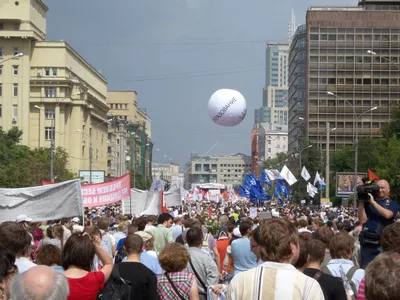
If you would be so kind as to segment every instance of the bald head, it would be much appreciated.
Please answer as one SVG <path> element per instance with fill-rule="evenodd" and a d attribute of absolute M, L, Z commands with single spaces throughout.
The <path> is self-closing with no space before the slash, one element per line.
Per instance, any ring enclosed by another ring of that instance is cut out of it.
<path fill-rule="evenodd" d="M 45 266 L 37 266 L 30 269 L 22 274 L 17 275 L 14 279 L 11 285 L 11 294 L 13 299 L 30 300 L 50 300 L 54 299 L 66 300 L 69 294 L 69 288 L 67 279 L 62 274 L 58 273 L 52 268 Z"/>
<path fill-rule="evenodd" d="M 380 187 L 380 189 L 378 199 L 381 200 L 385 199 L 385 198 L 389 197 L 390 193 L 390 186 L 387 180 L 381 179 L 383 180 L 379 180 L 377 183 Z"/>

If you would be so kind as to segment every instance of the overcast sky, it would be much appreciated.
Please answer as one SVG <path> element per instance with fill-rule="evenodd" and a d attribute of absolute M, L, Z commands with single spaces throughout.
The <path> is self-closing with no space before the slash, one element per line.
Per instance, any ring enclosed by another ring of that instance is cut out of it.
<path fill-rule="evenodd" d="M 170 159 L 181 164 L 186 163 L 192 151 L 202 155 L 219 142 L 208 154 L 250 153 L 251 130 L 254 122 L 254 110 L 262 105 L 262 91 L 265 80 L 265 46 L 268 41 L 286 42 L 288 25 L 291 15 L 291 8 L 294 9 L 298 24 L 303 24 L 308 6 L 341 5 L 358 5 L 356 0 L 161 0 L 44 0 L 49 7 L 47 27 L 48 40 L 65 40 L 90 63 L 108 78 L 108 90 L 136 90 L 138 94 L 138 106 L 146 109 L 152 120 L 152 140 L 155 144 L 153 161 L 166 161 Z M 248 111 L 245 120 L 237 127 L 220 127 L 213 123 L 207 114 L 207 102 L 214 91 L 222 88 L 229 88 L 239 90 L 246 98 Z"/>

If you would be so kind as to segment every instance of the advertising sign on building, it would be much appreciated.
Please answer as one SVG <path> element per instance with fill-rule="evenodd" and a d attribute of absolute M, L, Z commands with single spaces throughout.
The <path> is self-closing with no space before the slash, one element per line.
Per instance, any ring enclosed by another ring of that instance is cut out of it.
<path fill-rule="evenodd" d="M 338 173 L 340 172 L 336 173 L 336 192 L 337 196 L 348 196 L 354 193 L 355 186 L 356 186 L 354 182 L 354 173 Z M 367 177 L 367 173 L 358 173 L 357 176 L 357 186 L 363 184 L 362 179 L 362 178 Z"/>

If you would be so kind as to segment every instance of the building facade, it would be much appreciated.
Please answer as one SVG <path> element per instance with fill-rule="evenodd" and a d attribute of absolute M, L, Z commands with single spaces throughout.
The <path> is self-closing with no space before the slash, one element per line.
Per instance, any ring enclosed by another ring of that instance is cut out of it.
<path fill-rule="evenodd" d="M 288 149 L 289 153 L 297 152 L 299 145 L 299 140 L 305 137 L 305 123 L 301 118 L 305 118 L 306 81 L 306 39 L 307 41 L 306 24 L 298 27 L 292 39 L 292 42 L 290 46 L 289 57 L 289 76 L 288 99 L 289 104 L 288 111 L 289 122 L 288 123 Z"/>
<path fill-rule="evenodd" d="M 275 157 L 277 153 L 283 152 L 287 153 L 288 149 L 288 139 L 287 126 L 283 125 L 279 125 L 267 123 L 261 123 L 258 132 L 258 156 L 260 161 Z"/>
<path fill-rule="evenodd" d="M 329 146 L 331 150 L 335 150 L 341 145 L 354 143 L 356 127 L 360 137 L 379 137 L 382 125 L 390 121 L 393 103 L 398 103 L 400 99 L 400 65 L 400 30 L 398 25 L 400 21 L 400 1 L 370 1 L 364 0 L 356 7 L 311 7 L 307 13 L 306 23 L 307 33 L 307 50 L 305 124 L 306 137 L 312 142 L 319 143 L 325 150 L 325 142 L 320 138 L 325 134 L 327 121 L 336 130 L 331 135 Z"/>
<path fill-rule="evenodd" d="M 201 157 L 196 154 L 192 154 L 190 159 L 186 166 L 185 179 L 185 188 L 189 190 L 193 183 L 217 183 L 236 186 L 241 184 L 245 174 L 251 171 L 251 157 L 247 155 L 239 153 L 239 154 L 220 156 L 213 156 Z"/>
<path fill-rule="evenodd" d="M 172 183 L 173 178 L 176 177 L 181 177 L 180 169 L 180 165 L 179 164 L 169 163 L 154 163 L 153 161 L 152 166 L 152 178 L 155 179 L 160 179 Z"/>
<path fill-rule="evenodd" d="M 7 0 L 1 0 L 0 11 L 0 125 L 5 131 L 15 126 L 23 131 L 21 143 L 30 147 L 43 147 L 50 148 L 53 142 L 54 148 L 63 147 L 69 155 L 69 169 L 78 176 L 79 170 L 107 170 L 107 117 L 108 107 L 106 102 L 107 92 L 107 80 L 65 42 L 52 42 L 46 40 L 46 15 L 49 8 L 40 0 L 15 1 Z M 56 169 L 53 175 L 57 175 Z"/>
<path fill-rule="evenodd" d="M 287 125 L 288 119 L 288 104 L 287 100 L 288 94 L 288 62 L 289 44 L 284 43 L 271 42 L 267 44 L 266 55 L 266 79 L 265 86 L 263 90 L 263 104 L 261 108 L 255 110 L 255 124 L 269 122 L 276 124 Z"/>
<path fill-rule="evenodd" d="M 124 134 L 126 142 L 126 146 L 122 154 L 125 158 L 125 164 L 120 163 L 126 167 L 126 171 L 133 170 L 148 178 L 152 177 L 151 163 L 152 159 L 152 152 L 153 144 L 151 140 L 151 120 L 145 109 L 138 108 L 137 103 L 137 95 L 136 91 L 109 91 L 107 101 L 110 107 L 109 116 L 113 118 L 116 124 L 123 125 L 125 132 Z M 113 155 L 109 155 L 108 165 L 111 167 L 115 158 Z M 113 176 L 114 169 L 112 168 L 108 170 L 109 176 Z M 109 153 L 112 153 L 114 144 L 109 144 Z M 115 128 L 110 128 L 111 135 L 115 130 Z"/>

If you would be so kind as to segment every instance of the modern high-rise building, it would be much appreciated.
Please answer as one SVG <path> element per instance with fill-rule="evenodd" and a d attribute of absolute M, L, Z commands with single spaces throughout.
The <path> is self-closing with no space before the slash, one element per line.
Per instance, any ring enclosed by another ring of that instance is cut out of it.
<path fill-rule="evenodd" d="M 151 141 L 151 119 L 147 114 L 145 109 L 138 108 L 137 103 L 137 95 L 136 91 L 109 91 L 107 101 L 110 106 L 109 116 L 115 120 L 110 127 L 108 135 L 110 144 L 108 146 L 108 175 L 113 178 L 115 171 L 118 177 L 122 171 L 126 172 L 132 169 L 137 172 L 148 178 L 152 177 L 151 172 L 152 150 L 153 145 Z M 126 143 L 126 147 L 121 147 L 121 143 Z"/>
<path fill-rule="evenodd" d="M 263 90 L 263 106 L 259 109 L 255 109 L 255 119 L 254 124 L 265 123 L 270 123 L 282 125 L 287 125 L 288 121 L 288 109 L 287 111 L 288 103 L 287 101 L 288 97 L 288 62 L 289 44 L 284 43 L 271 42 L 267 44 L 266 55 L 266 79 L 265 86 Z"/>
<path fill-rule="evenodd" d="M 67 43 L 63 41 L 46 41 L 46 17 L 48 8 L 42 0 L 26 0 L 22 1 L 6 0 L 0 0 L 0 125 L 4 131 L 16 126 L 23 131 L 21 144 L 31 147 L 43 147 L 50 148 L 53 142 L 54 148 L 63 147 L 69 155 L 69 169 L 78 176 L 79 170 L 107 170 L 107 113 L 109 108 L 106 102 L 107 92 L 107 79 L 93 67 Z M 54 169 L 54 177 L 58 170 Z"/>
<path fill-rule="evenodd" d="M 289 109 L 288 113 L 289 117 L 288 132 L 288 149 L 289 153 L 297 152 L 299 145 L 299 140 L 304 139 L 305 129 L 305 124 L 304 120 L 305 116 L 306 82 L 306 53 L 307 49 L 306 44 L 307 35 L 306 30 L 306 26 L 304 25 L 298 27 L 292 39 L 292 42 L 290 46 L 289 57 L 289 80 L 288 95 Z"/>
<path fill-rule="evenodd" d="M 305 138 L 314 143 L 319 143 L 325 150 L 325 142 L 324 137 L 327 121 L 335 130 L 331 135 L 329 148 L 335 150 L 341 145 L 354 143 L 356 128 L 360 137 L 379 137 L 381 126 L 391 120 L 392 104 L 400 102 L 400 28 L 400 1 L 376 1 L 363 0 L 355 7 L 312 7 L 308 10 L 306 20 L 306 92 L 304 117 L 305 121 Z M 292 50 L 304 51 L 300 48 Z M 293 90 L 291 94 L 297 92 Z"/>

